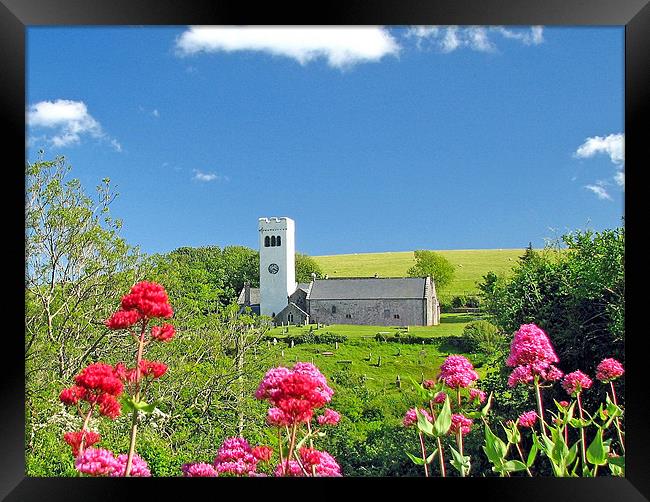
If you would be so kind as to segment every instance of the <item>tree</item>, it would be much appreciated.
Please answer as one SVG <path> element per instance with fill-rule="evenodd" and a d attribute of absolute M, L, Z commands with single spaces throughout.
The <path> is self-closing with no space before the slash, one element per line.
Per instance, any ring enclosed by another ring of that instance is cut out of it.
<path fill-rule="evenodd" d="M 312 273 L 317 275 L 315 276 L 320 279 L 323 275 L 322 269 L 318 263 L 312 257 L 305 254 L 295 253 L 295 267 L 296 281 L 300 283 L 309 283 L 312 279 Z"/>
<path fill-rule="evenodd" d="M 455 269 L 453 265 L 443 256 L 430 250 L 414 250 L 416 264 L 407 270 L 408 277 L 419 277 L 430 276 L 434 281 L 438 293 L 443 289 L 450 284 L 454 277 Z"/>

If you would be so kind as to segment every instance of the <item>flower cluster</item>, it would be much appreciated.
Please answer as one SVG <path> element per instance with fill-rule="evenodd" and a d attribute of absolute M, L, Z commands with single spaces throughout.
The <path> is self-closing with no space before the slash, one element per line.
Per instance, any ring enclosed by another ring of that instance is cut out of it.
<path fill-rule="evenodd" d="M 474 420 L 468 418 L 461 414 L 453 414 L 451 418 L 451 424 L 449 432 L 454 434 L 460 431 L 463 436 L 469 433 Z"/>
<path fill-rule="evenodd" d="M 273 450 L 270 446 L 261 445 L 263 446 L 257 446 L 252 449 L 252 453 L 258 461 L 267 462 L 272 458 Z"/>
<path fill-rule="evenodd" d="M 90 365 L 83 369 L 80 374 L 76 376 L 74 380 L 76 385 L 62 390 L 58 398 L 67 406 L 76 405 L 81 401 L 85 401 L 91 404 L 91 408 L 95 405 L 99 405 L 99 413 L 114 420 L 120 414 L 121 410 L 120 405 L 117 399 L 124 389 L 123 384 L 117 373 L 115 368 L 110 365 L 99 362 Z"/>
<path fill-rule="evenodd" d="M 168 296 L 163 286 L 153 282 L 142 281 L 136 284 L 131 288 L 130 293 L 122 297 L 120 310 L 112 314 L 110 318 L 105 321 L 105 325 L 110 329 L 115 330 L 129 328 L 141 320 L 147 320 L 153 318 L 169 318 L 173 316 L 173 311 L 169 302 Z M 170 339 L 173 335 L 173 327 L 170 336 L 168 325 L 164 325 L 161 329 L 157 330 L 155 337 L 152 329 L 152 337 L 156 339 Z M 164 334 L 160 331 L 167 330 Z"/>
<path fill-rule="evenodd" d="M 318 416 L 317 419 L 319 425 L 335 425 L 339 422 L 341 417 L 339 413 L 329 408 L 324 410 L 323 415 Z"/>
<path fill-rule="evenodd" d="M 478 400 L 479 403 L 483 403 L 485 401 L 486 397 L 486 393 L 483 391 L 479 389 L 471 388 L 469 392 L 470 399 L 474 400 L 474 399 Z"/>
<path fill-rule="evenodd" d="M 523 413 L 519 416 L 518 420 L 518 424 L 523 427 L 528 428 L 532 428 L 536 422 L 538 416 L 535 411 L 531 410 Z"/>
<path fill-rule="evenodd" d="M 478 375 L 474 369 L 472 364 L 466 357 L 458 355 L 449 355 L 441 365 L 439 378 L 449 387 L 454 388 L 469 388 L 478 379 Z"/>
<path fill-rule="evenodd" d="M 338 477 L 342 476 L 340 467 L 334 458 L 328 452 L 316 450 L 317 449 L 302 447 L 299 452 L 301 463 L 294 460 L 290 460 L 278 465 L 275 471 L 275 476 L 290 476 L 297 477 L 314 475 L 320 477 Z"/>
<path fill-rule="evenodd" d="M 533 382 L 536 375 L 543 380 L 552 382 L 560 379 L 563 375 L 561 371 L 551 363 L 557 363 L 559 360 L 547 335 L 543 330 L 534 324 L 523 324 L 514 336 L 509 356 L 506 362 L 508 366 L 515 368 L 508 379 L 508 386 L 513 387 L 519 384 L 528 384 Z"/>
<path fill-rule="evenodd" d="M 596 378 L 604 383 L 608 383 L 618 378 L 623 375 L 624 371 L 623 365 L 615 359 L 611 358 L 607 358 L 602 361 L 598 364 L 596 371 Z"/>
<path fill-rule="evenodd" d="M 267 420 L 270 425 L 282 426 L 310 421 L 313 416 L 314 410 L 323 406 L 330 401 L 334 391 L 328 386 L 325 378 L 313 364 L 298 362 L 291 370 L 283 367 L 273 368 L 266 373 L 255 394 L 256 398 L 268 400 L 274 407 L 269 409 Z"/>
<path fill-rule="evenodd" d="M 214 477 L 218 476 L 218 473 L 212 464 L 206 463 L 187 463 L 189 464 L 184 464 L 181 468 L 184 477 Z"/>
<path fill-rule="evenodd" d="M 256 471 L 258 459 L 253 453 L 252 449 L 249 444 L 245 439 L 237 437 L 233 437 L 225 440 L 220 448 L 214 461 L 214 466 L 217 472 L 221 475 L 226 474 L 238 476 L 249 475 Z"/>
<path fill-rule="evenodd" d="M 579 370 L 574 371 L 574 372 L 567 374 L 564 378 L 562 382 L 563 387 L 567 393 L 573 396 L 577 394 L 583 390 L 591 387 L 593 382 L 588 376 Z"/>
<path fill-rule="evenodd" d="M 175 333 L 175 329 L 171 324 L 166 323 L 161 326 L 153 326 L 151 332 L 151 337 L 157 341 L 166 342 L 170 340 L 174 337 Z"/>
<path fill-rule="evenodd" d="M 117 457 L 110 451 L 102 448 L 87 448 L 78 456 L 75 462 L 75 468 L 81 473 L 93 476 L 123 476 L 126 468 L 127 455 L 122 454 Z M 133 457 L 132 464 L 131 476 L 146 477 L 151 476 L 147 463 L 141 458 L 136 453 Z"/>
<path fill-rule="evenodd" d="M 64 434 L 64 440 L 72 449 L 73 456 L 77 457 L 82 449 L 89 448 L 100 441 L 101 437 L 98 433 L 84 429 L 84 430 L 76 432 L 69 432 Z M 82 441 L 83 443 L 83 448 L 82 447 Z"/>
<path fill-rule="evenodd" d="M 402 422 L 404 427 L 409 427 L 418 422 L 416 410 L 415 408 L 410 408 L 406 413 L 404 417 Z M 421 415 L 423 415 L 429 422 L 433 422 L 432 416 L 425 410 L 421 408 L 419 411 Z"/>

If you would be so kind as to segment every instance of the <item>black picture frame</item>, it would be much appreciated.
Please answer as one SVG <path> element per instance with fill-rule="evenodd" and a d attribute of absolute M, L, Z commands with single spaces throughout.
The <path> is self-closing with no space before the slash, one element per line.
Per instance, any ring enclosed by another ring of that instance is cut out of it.
<path fill-rule="evenodd" d="M 143 496 L 167 499 L 177 489 L 186 497 L 195 491 L 211 498 L 224 496 L 231 489 L 250 491 L 250 495 L 329 497 L 340 491 L 356 489 L 365 497 L 374 497 L 395 488 L 399 497 L 457 497 L 480 500 L 586 500 L 642 500 L 650 498 L 650 447 L 647 364 L 644 343 L 647 336 L 641 317 L 643 292 L 640 236 L 643 228 L 642 157 L 648 149 L 642 126 L 648 123 L 650 79 L 650 7 L 647 0 L 526 0 L 343 0 L 287 6 L 228 0 L 198 0 L 179 2 L 165 0 L 0 0 L 0 108 L 6 129 L 2 136 L 5 180 L 2 201 L 8 203 L 4 223 L 13 235 L 3 240 L 5 254 L 11 260 L 5 268 L 5 311 L 12 320 L 1 334 L 3 345 L 2 405 L 0 416 L 0 496 L 12 501 L 35 500 L 119 500 Z M 633 246 L 627 246 L 626 268 L 635 272 L 627 275 L 626 350 L 626 419 L 627 471 L 625 479 L 611 478 L 582 479 L 528 478 L 443 479 L 361 478 L 334 480 L 247 480 L 243 486 L 240 480 L 189 481 L 181 478 L 158 478 L 148 480 L 71 478 L 25 478 L 24 441 L 24 347 L 22 335 L 24 300 L 14 293 L 24 286 L 24 270 L 17 266 L 24 254 L 24 174 L 17 165 L 25 160 L 25 35 L 27 26 L 48 25 L 114 25 L 149 25 L 225 24 L 380 25 L 426 24 L 449 25 L 625 25 L 625 105 L 626 171 L 625 226 Z"/>

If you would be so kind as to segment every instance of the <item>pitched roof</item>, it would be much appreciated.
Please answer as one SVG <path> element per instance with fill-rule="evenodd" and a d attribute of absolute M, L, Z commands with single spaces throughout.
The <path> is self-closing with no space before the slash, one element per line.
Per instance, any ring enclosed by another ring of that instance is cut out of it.
<path fill-rule="evenodd" d="M 250 288 L 250 301 L 251 305 L 260 305 L 260 288 Z M 237 301 L 238 305 L 243 305 L 244 303 L 245 288 L 242 288 Z"/>
<path fill-rule="evenodd" d="M 339 278 L 333 279 L 315 280 L 308 296 L 309 300 L 338 299 L 419 299 L 425 298 L 425 290 L 426 278 Z"/>

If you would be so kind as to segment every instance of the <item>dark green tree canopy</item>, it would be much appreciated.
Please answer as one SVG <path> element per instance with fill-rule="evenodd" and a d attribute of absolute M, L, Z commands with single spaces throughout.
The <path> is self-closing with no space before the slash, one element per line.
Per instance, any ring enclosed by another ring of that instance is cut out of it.
<path fill-rule="evenodd" d="M 296 281 L 300 283 L 309 283 L 312 279 L 312 273 L 316 274 L 316 278 L 320 278 L 324 275 L 322 269 L 318 263 L 310 256 L 300 253 L 295 253 L 295 265 Z"/>
<path fill-rule="evenodd" d="M 450 284 L 453 279 L 455 271 L 453 264 L 443 256 L 432 251 L 426 250 L 416 250 L 414 252 L 416 263 L 412 267 L 408 269 L 407 274 L 411 277 L 418 277 L 431 276 L 435 283 L 436 289 L 438 293 L 443 289 Z"/>

